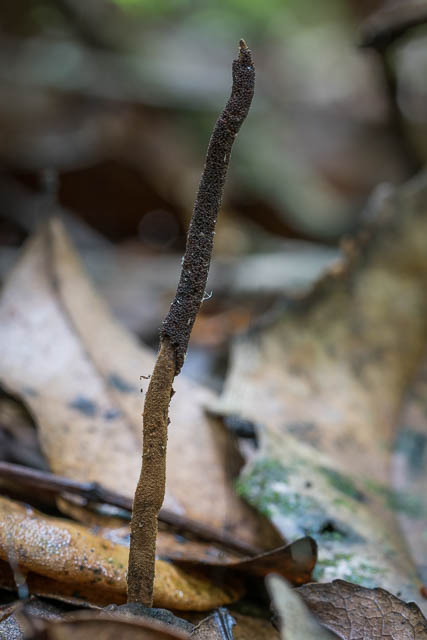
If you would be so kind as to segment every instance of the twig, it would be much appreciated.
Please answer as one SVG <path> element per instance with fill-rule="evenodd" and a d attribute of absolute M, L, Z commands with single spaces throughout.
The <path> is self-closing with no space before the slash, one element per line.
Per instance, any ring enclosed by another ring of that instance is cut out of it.
<path fill-rule="evenodd" d="M 172 385 L 174 377 L 179 373 L 183 364 L 192 327 L 203 299 L 210 263 L 216 221 L 221 201 L 232 146 L 236 136 L 247 114 L 253 97 L 255 74 L 250 52 L 245 43 L 241 39 L 239 56 L 233 63 L 233 81 L 231 95 L 215 126 L 210 142 L 188 233 L 185 253 L 177 292 L 161 330 L 159 355 L 149 385 L 144 405 L 143 456 L 141 475 L 137 486 L 133 507 L 128 575 L 128 602 L 139 602 L 147 606 L 152 606 L 153 592 L 155 550 L 157 530 L 157 517 L 163 502 L 165 489 L 166 453 L 169 403 L 173 393 Z"/>
<path fill-rule="evenodd" d="M 361 28 L 359 46 L 369 48 L 374 48 L 378 50 L 388 48 L 397 40 L 407 33 L 406 32 L 427 22 L 427 5 L 416 2 L 406 2 L 393 8 L 383 9 L 375 13 L 365 21 Z"/>
<path fill-rule="evenodd" d="M 130 24 L 116 4 L 107 0 L 55 0 L 56 7 L 63 13 L 82 40 L 90 46 L 107 50 L 120 52 L 128 50 L 127 42 L 130 38 L 129 30 Z"/>
<path fill-rule="evenodd" d="M 36 470 L 22 465 L 0 462 L 0 478 L 25 486 L 36 488 L 56 495 L 64 493 L 80 496 L 89 502 L 108 504 L 130 512 L 132 511 L 132 499 L 109 490 L 97 483 L 87 483 L 79 482 L 47 472 Z M 178 530 L 189 533 L 205 541 L 217 544 L 223 548 L 247 556 L 252 556 L 261 553 L 259 549 L 229 534 L 166 509 L 160 509 L 159 520 L 168 525 Z"/>
<path fill-rule="evenodd" d="M 390 128 L 394 133 L 395 140 L 400 150 L 401 155 L 405 162 L 409 176 L 413 175 L 419 171 L 422 165 L 417 153 L 408 137 L 407 129 L 398 100 L 398 91 L 397 80 L 395 70 L 388 54 L 386 50 L 376 50 L 382 74 L 382 78 L 384 86 L 384 90 L 388 100 L 389 110 L 389 124 Z"/>
<path fill-rule="evenodd" d="M 427 6 L 413 3 L 408 3 L 396 8 L 380 10 L 365 21 L 360 30 L 359 47 L 364 48 L 372 48 L 376 53 L 381 70 L 383 83 L 389 106 L 389 118 L 390 126 L 395 135 L 396 141 L 407 166 L 409 175 L 413 175 L 421 168 L 422 164 L 415 149 L 408 138 L 405 123 L 398 102 L 396 75 L 389 54 L 390 47 L 409 30 L 427 22 Z"/>

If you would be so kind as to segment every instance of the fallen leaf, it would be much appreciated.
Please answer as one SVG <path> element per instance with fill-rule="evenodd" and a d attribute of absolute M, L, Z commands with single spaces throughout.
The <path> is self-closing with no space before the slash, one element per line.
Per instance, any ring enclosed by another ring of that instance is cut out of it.
<path fill-rule="evenodd" d="M 234 640 L 279 640 L 279 633 L 268 620 L 233 612 L 233 616 L 236 622 L 234 629 L 233 627 Z"/>
<path fill-rule="evenodd" d="M 205 542 L 201 542 L 190 539 L 178 534 L 163 530 L 159 530 L 156 543 L 156 556 L 178 562 L 182 560 L 195 563 L 205 563 L 210 564 L 218 562 L 220 564 L 241 560 L 241 556 L 221 549 L 212 544 Z M 105 535 L 109 536 L 107 531 Z"/>
<path fill-rule="evenodd" d="M 131 620 L 126 617 L 90 612 L 77 612 L 65 620 L 43 624 L 46 640 L 86 640 L 91 637 L 96 637 L 100 640 L 139 640 L 185 640 L 191 637 L 188 633 L 174 628 L 170 625 L 159 622 L 150 618 L 138 618 L 138 620 Z"/>
<path fill-rule="evenodd" d="M 4 561 L 0 573 L 1 585 L 10 588 L 14 586 L 13 576 L 6 563 L 10 561 L 16 563 L 25 575 L 29 590 L 40 595 L 86 597 L 90 603 L 102 605 L 113 603 L 121 604 L 125 602 L 127 593 L 126 572 L 128 561 L 128 548 L 95 535 L 84 526 L 56 518 L 45 516 L 27 506 L 0 497 L 0 558 Z M 242 595 L 242 588 L 235 582 L 228 581 L 227 586 L 214 583 L 199 572 L 182 569 L 169 562 L 157 560 L 154 587 L 154 601 L 156 606 L 180 610 L 206 610 L 234 601 Z"/>
<path fill-rule="evenodd" d="M 180 567 L 202 567 L 208 575 L 218 575 L 219 569 L 224 579 L 237 573 L 262 578 L 273 571 L 289 580 L 293 585 L 300 585 L 311 581 L 317 558 L 317 546 L 314 540 L 308 537 L 299 539 L 289 544 L 259 555 L 244 559 L 230 553 L 225 553 L 211 545 L 188 540 L 179 536 L 175 536 L 169 532 L 160 531 L 156 548 L 156 554 L 164 559 L 171 560 Z M 99 531 L 106 539 L 129 546 L 129 527 L 116 530 L 107 529 Z"/>
<path fill-rule="evenodd" d="M 126 496 L 133 497 L 141 464 L 142 401 L 140 376 L 152 373 L 154 355 L 117 324 L 90 285 L 60 223 L 53 220 L 50 225 L 30 241 L 21 259 L 8 277 L 0 303 L 1 345 L 0 382 L 11 392 L 23 400 L 37 422 L 42 448 L 53 472 L 82 481 L 95 481 Z M 180 376 L 175 383 L 176 393 L 171 404 L 165 507 L 216 527 L 227 527 L 228 531 L 257 546 L 267 548 L 275 546 L 281 538 L 268 522 L 263 522 L 235 495 L 225 462 L 228 454 L 228 436 L 216 421 L 206 416 L 203 405 L 214 397 L 210 392 Z M 78 516 L 78 510 L 61 502 L 60 507 Z"/>
<path fill-rule="evenodd" d="M 241 556 L 217 547 L 213 544 L 206 542 L 202 542 L 196 541 L 164 529 L 162 523 L 158 533 L 156 543 L 156 556 L 162 559 L 176 561 L 178 562 L 183 561 L 190 563 L 206 563 L 207 565 L 219 563 L 221 565 L 234 561 L 241 561 Z M 129 546 L 130 536 L 130 526 L 123 526 L 119 528 L 102 528 L 96 527 L 96 532 L 103 537 L 119 544 Z"/>
<path fill-rule="evenodd" d="M 427 178 L 424 174 L 386 197 L 377 197 L 375 223 L 347 248 L 348 260 L 319 282 L 310 295 L 237 342 L 232 353 L 232 364 L 221 401 L 212 408 L 224 415 L 237 415 L 256 424 L 260 430 L 261 452 L 247 467 L 239 481 L 239 493 L 272 520 L 288 540 L 308 534 L 319 543 L 318 577 L 323 580 L 339 577 L 368 586 L 380 586 L 424 606 L 419 591 L 421 584 L 396 522 L 395 512 L 410 507 L 404 495 L 394 495 L 390 485 L 390 465 L 398 414 L 404 393 L 421 360 L 427 338 L 426 255 L 427 219 Z M 417 512 L 412 516 L 424 521 L 427 513 Z"/>
<path fill-rule="evenodd" d="M 20 403 L 0 392 L 0 460 L 5 460 L 30 466 L 37 468 L 43 469 L 47 467 L 46 463 L 40 449 L 37 437 L 37 433 L 32 424 L 31 418 L 28 413 Z"/>
<path fill-rule="evenodd" d="M 267 583 L 273 602 L 275 608 L 280 617 L 281 635 L 282 640 L 307 640 L 312 638 L 316 640 L 332 640 L 338 636 L 323 628 L 309 610 L 302 599 L 295 590 L 289 587 L 285 580 L 271 573 L 267 579 Z"/>
<path fill-rule="evenodd" d="M 234 610 L 229 611 L 235 623 L 232 628 L 233 640 L 279 640 L 279 632 L 268 619 L 257 617 L 253 615 L 243 614 Z M 203 632 L 209 626 L 211 615 L 204 619 L 199 613 L 185 613 L 186 617 L 189 618 L 196 627 L 193 632 L 194 634 L 198 625 Z"/>
<path fill-rule="evenodd" d="M 285 546 L 249 559 L 231 562 L 227 565 L 235 571 L 236 571 L 260 577 L 264 577 L 273 571 L 281 575 L 294 584 L 300 584 L 309 581 L 317 559 L 317 544 L 311 537 L 305 537 Z"/>
<path fill-rule="evenodd" d="M 6 605 L 7 609 L 4 616 L 0 615 L 0 637 L 4 640 L 26 640 L 22 627 L 19 622 L 20 612 L 24 609 L 27 616 L 34 617 L 45 620 L 60 620 L 65 612 L 49 602 L 44 602 L 34 597 L 30 597 L 25 603 L 19 601 Z"/>
<path fill-rule="evenodd" d="M 358 638 L 372 638 L 384 640 L 427 640 L 427 621 L 415 603 L 406 603 L 381 588 L 369 589 L 340 580 L 336 580 L 331 583 L 323 584 L 306 584 L 296 590 L 324 626 L 333 631 L 343 640 L 352 640 Z"/>
<path fill-rule="evenodd" d="M 232 615 L 224 608 L 220 608 L 198 624 L 191 633 L 189 637 L 199 640 L 233 640 L 233 628 L 235 625 L 235 621 Z"/>
<path fill-rule="evenodd" d="M 195 566 L 200 565 L 214 569 L 220 569 L 227 574 L 240 573 L 263 578 L 273 571 L 296 585 L 302 584 L 311 580 L 313 570 L 316 564 L 317 556 L 317 545 L 313 539 L 305 537 L 287 545 L 248 559 L 240 560 L 221 560 L 216 558 L 191 560 L 174 558 L 180 566 Z"/>

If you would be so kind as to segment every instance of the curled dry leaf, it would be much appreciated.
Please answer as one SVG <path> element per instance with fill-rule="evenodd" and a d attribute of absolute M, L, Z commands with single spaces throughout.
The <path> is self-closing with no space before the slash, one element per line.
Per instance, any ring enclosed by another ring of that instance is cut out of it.
<path fill-rule="evenodd" d="M 92 612 L 80 612 L 67 616 L 65 620 L 44 623 L 42 628 L 45 640 L 86 640 L 94 636 L 100 640 L 143 640 L 185 640 L 190 638 L 189 634 L 171 626 L 149 618 L 140 618 L 134 620 L 124 617 Z"/>
<path fill-rule="evenodd" d="M 340 580 L 336 580 L 331 583 L 323 584 L 307 584 L 297 589 L 299 594 L 321 622 L 325 626 L 336 633 L 341 640 L 352 640 L 356 638 L 372 638 L 384 640 L 427 640 L 427 621 L 415 603 L 406 603 L 381 588 L 369 589 Z"/>
<path fill-rule="evenodd" d="M 241 556 L 217 547 L 213 544 L 189 539 L 173 532 L 160 529 L 158 533 L 156 547 L 156 553 L 158 557 L 168 560 L 176 561 L 178 563 L 182 560 L 196 563 L 204 563 L 211 564 L 217 562 L 222 565 L 231 562 L 240 560 Z M 105 529 L 105 535 L 112 538 L 115 537 L 114 529 L 113 531 Z M 126 541 L 121 543 L 129 544 L 129 528 L 127 528 Z"/>
<path fill-rule="evenodd" d="M 280 618 L 281 636 L 282 640 L 307 640 L 312 638 L 316 640 L 335 640 L 337 636 L 321 626 L 320 622 L 314 617 L 295 590 L 288 585 L 285 580 L 274 574 L 270 574 L 267 579 L 267 584 L 272 597 L 274 607 Z"/>
<path fill-rule="evenodd" d="M 316 564 L 317 556 L 317 544 L 312 538 L 306 537 L 289 544 L 250 558 L 244 559 L 229 553 L 225 553 L 211 545 L 187 540 L 179 536 L 175 536 L 169 532 L 159 531 L 157 550 L 158 555 L 165 560 L 172 560 L 176 565 L 191 568 L 202 567 L 206 575 L 217 574 L 219 568 L 225 580 L 236 574 L 242 574 L 263 578 L 273 571 L 282 576 L 295 585 L 300 585 L 310 581 Z M 129 527 L 114 530 L 110 529 L 101 530 L 104 538 L 123 545 L 129 545 Z"/>
<path fill-rule="evenodd" d="M 289 544 L 250 558 L 243 559 L 229 553 L 225 553 L 211 545 L 190 541 L 178 536 L 178 540 L 169 532 L 159 531 L 157 547 L 157 554 L 164 559 L 171 560 L 178 566 L 187 567 L 202 567 L 207 575 L 218 575 L 218 569 L 225 580 L 236 574 L 243 574 L 263 578 L 273 571 L 282 576 L 296 586 L 311 581 L 317 558 L 317 544 L 311 537 L 304 537 Z M 105 529 L 103 535 L 108 539 L 128 546 L 129 540 L 129 529 L 127 527 L 117 530 Z"/>
<path fill-rule="evenodd" d="M 368 586 L 381 586 L 409 600 L 423 602 L 419 594 L 421 584 L 396 523 L 395 511 L 411 512 L 412 521 L 426 518 L 426 512 L 413 510 L 406 494 L 396 495 L 390 490 L 390 462 L 396 431 L 397 417 L 404 392 L 419 364 L 426 345 L 427 331 L 427 298 L 425 291 L 427 272 L 427 174 L 423 175 L 373 204 L 377 219 L 355 242 L 347 246 L 348 260 L 341 268 L 318 282 L 312 293 L 269 324 L 254 331 L 235 345 L 231 368 L 221 402 L 214 408 L 223 414 L 238 415 L 259 425 L 262 451 L 243 473 L 239 485 L 241 495 L 272 519 L 287 539 L 302 535 L 312 535 L 319 544 L 319 578 L 326 580 L 339 577 Z"/>
<path fill-rule="evenodd" d="M 317 559 L 317 544 L 311 537 L 305 537 L 285 546 L 249 559 L 231 563 L 230 562 L 229 567 L 236 571 L 260 577 L 264 577 L 273 571 L 285 577 L 294 584 L 301 584 L 309 581 Z"/>
<path fill-rule="evenodd" d="M 140 469 L 142 422 L 141 374 L 150 375 L 154 364 L 154 356 L 116 323 L 89 283 L 60 222 L 52 221 L 50 225 L 33 238 L 7 280 L 0 303 L 1 338 L 0 381 L 8 390 L 22 399 L 36 419 L 42 448 L 54 472 L 80 481 L 95 481 L 110 489 L 133 498 Z M 268 522 L 262 527 L 258 518 L 234 493 L 226 468 L 228 442 L 226 433 L 217 428 L 216 421 L 206 416 L 202 406 L 214 397 L 205 389 L 181 377 L 176 382 L 176 394 L 171 404 L 165 507 L 219 528 L 226 526 L 228 531 L 257 546 L 273 547 L 280 538 Z"/>
<path fill-rule="evenodd" d="M 126 600 L 126 572 L 128 561 L 128 548 L 95 535 L 84 526 L 56 518 L 44 516 L 31 508 L 0 497 L 0 557 L 3 561 L 0 567 L 0 582 L 4 587 L 14 588 L 13 576 L 7 563 L 11 559 L 26 576 L 27 585 L 31 592 L 41 595 L 60 596 L 71 598 L 87 598 L 89 602 L 103 606 L 112 603 L 123 604 Z M 237 582 L 229 580 L 226 586 L 216 584 L 198 572 L 183 569 L 165 561 L 157 560 L 154 590 L 154 601 L 156 606 L 180 610 L 206 610 L 234 601 L 242 595 L 242 589 Z"/>
<path fill-rule="evenodd" d="M 314 540 L 307 536 L 287 545 L 245 560 L 221 560 L 213 558 L 209 560 L 205 559 L 192 561 L 186 560 L 176 560 L 180 566 L 196 566 L 201 564 L 207 568 L 220 569 L 230 575 L 236 573 L 245 574 L 262 578 L 274 571 L 284 577 L 296 586 L 311 580 L 313 570 L 316 564 L 317 556 L 317 546 Z"/>

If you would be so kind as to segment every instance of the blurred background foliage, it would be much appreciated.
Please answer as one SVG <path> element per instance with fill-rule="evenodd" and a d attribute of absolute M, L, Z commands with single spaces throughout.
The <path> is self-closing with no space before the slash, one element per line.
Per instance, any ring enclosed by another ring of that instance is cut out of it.
<path fill-rule="evenodd" d="M 264 252 L 283 255 L 290 248 L 289 240 L 318 242 L 324 249 L 318 268 L 330 259 L 342 236 L 358 228 L 368 195 L 382 182 L 400 183 L 412 175 L 424 164 L 427 148 L 427 33 L 422 20 L 381 51 L 359 46 L 366 24 L 387 21 L 388 12 L 404 21 L 408 8 L 426 10 L 425 1 L 339 0 L 109 0 L 17 0 L 3 4 L 0 16 L 0 164 L 0 236 L 3 274 L 12 252 L 48 214 L 66 215 L 81 246 L 89 244 L 87 230 L 133 255 L 180 256 L 210 132 L 231 88 L 231 64 L 242 36 L 253 51 L 257 74 L 256 98 L 235 147 L 217 234 L 216 255 L 230 260 Z M 287 276 L 274 262 L 274 277 L 285 281 Z M 307 264 L 311 257 L 294 251 L 293 255 Z M 143 328 L 127 319 L 132 328 L 144 335 Z M 98 278 L 106 270 L 98 265 Z"/>

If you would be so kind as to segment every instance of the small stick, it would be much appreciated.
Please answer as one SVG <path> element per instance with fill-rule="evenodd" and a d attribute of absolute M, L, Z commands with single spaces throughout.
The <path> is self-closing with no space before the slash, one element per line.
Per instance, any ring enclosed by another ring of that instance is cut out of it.
<path fill-rule="evenodd" d="M 359 47 L 372 49 L 377 56 L 381 72 L 385 92 L 389 106 L 389 123 L 406 164 L 410 176 L 421 169 L 422 163 L 416 150 L 408 136 L 403 116 L 398 101 L 398 92 L 397 81 L 394 68 L 389 55 L 390 48 L 410 30 L 427 22 L 427 6 L 409 2 L 398 7 L 390 9 L 382 9 L 375 13 L 365 21 L 360 30 Z"/>
<path fill-rule="evenodd" d="M 359 46 L 379 50 L 384 50 L 393 44 L 410 30 L 427 23 L 427 5 L 416 2 L 405 2 L 395 7 L 387 9 L 381 9 L 368 18 L 361 27 Z"/>
<path fill-rule="evenodd" d="M 239 130 L 249 110 L 254 90 L 255 72 L 250 52 L 245 42 L 240 40 L 239 57 L 232 63 L 233 79 L 231 95 L 213 130 L 189 228 L 181 273 L 176 295 L 161 329 L 159 353 L 145 399 L 143 424 L 143 457 L 141 474 L 136 490 L 133 506 L 128 574 L 128 602 L 138 602 L 152 607 L 156 540 L 157 532 L 157 518 L 164 499 L 166 475 L 166 454 L 169 404 L 173 393 L 172 385 L 174 378 L 181 370 L 193 325 L 203 299 L 210 263 L 216 221 L 221 201 L 232 146 Z"/>
<path fill-rule="evenodd" d="M 47 472 L 33 469 L 25 466 L 0 461 L 0 478 L 57 495 L 65 493 L 81 496 L 89 502 L 108 504 L 130 512 L 132 511 L 132 499 L 109 490 L 96 482 L 90 483 L 79 482 Z M 161 509 L 159 515 L 160 521 L 181 531 L 189 533 L 204 541 L 217 544 L 226 550 L 232 551 L 247 556 L 259 555 L 261 550 L 229 534 L 166 509 Z"/>

